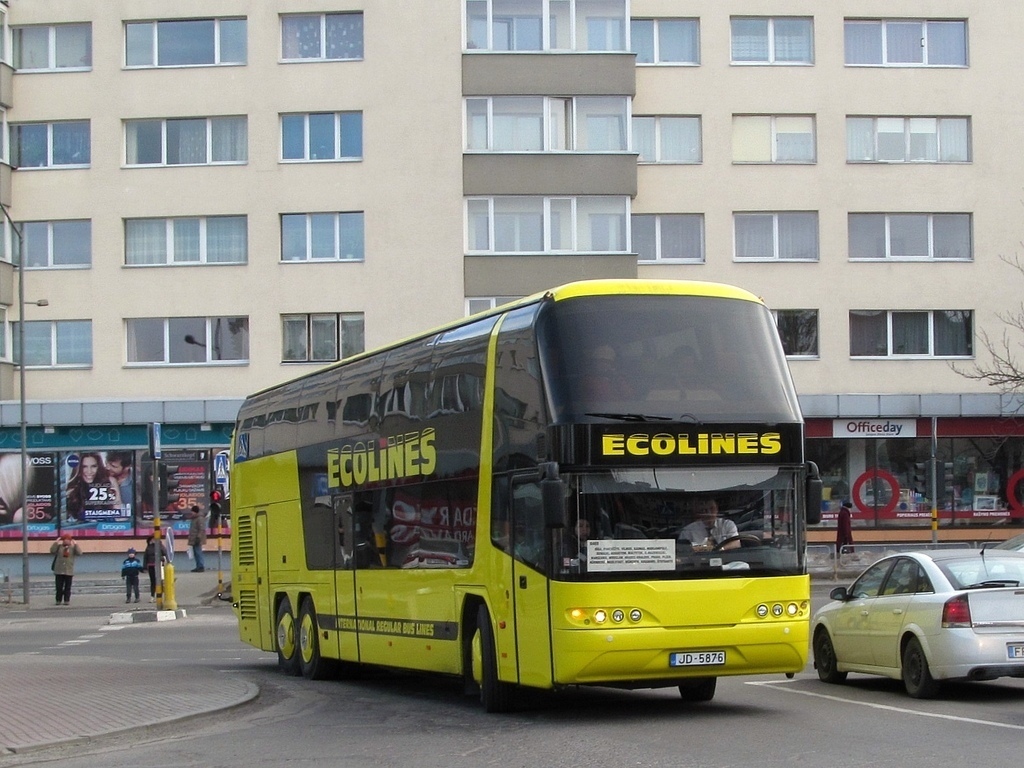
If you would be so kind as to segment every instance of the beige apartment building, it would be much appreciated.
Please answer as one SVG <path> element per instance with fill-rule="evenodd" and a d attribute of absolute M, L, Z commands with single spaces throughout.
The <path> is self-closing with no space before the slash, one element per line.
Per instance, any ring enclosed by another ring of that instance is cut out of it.
<path fill-rule="evenodd" d="M 820 465 L 830 493 L 823 538 L 842 499 L 855 499 L 855 525 L 867 534 L 927 535 L 933 507 L 946 537 L 1000 536 L 1000 526 L 1024 521 L 1024 426 L 1015 419 L 1020 400 L 957 373 L 990 362 L 982 337 L 999 339 L 1019 306 L 1024 276 L 1009 263 L 1021 249 L 1024 163 L 1012 43 L 1024 37 L 1024 11 L 982 0 L 778 0 L 361 0 L 0 0 L 3 32 L 0 62 L 2 253 L 0 260 L 0 496 L 6 487 L 4 461 L 19 454 L 23 418 L 33 467 L 27 503 L 32 537 L 48 538 L 65 526 L 95 537 L 136 536 L 150 524 L 149 424 L 161 424 L 161 448 L 174 466 L 156 503 L 172 519 L 220 482 L 236 409 L 247 394 L 362 351 L 562 282 L 599 277 L 711 280 L 737 284 L 761 296 L 775 313 L 807 420 L 808 456 Z M 86 460 L 132 468 L 111 508 L 84 518 L 68 507 L 68 486 Z M 22 532 L 0 507 L 0 540 Z"/>

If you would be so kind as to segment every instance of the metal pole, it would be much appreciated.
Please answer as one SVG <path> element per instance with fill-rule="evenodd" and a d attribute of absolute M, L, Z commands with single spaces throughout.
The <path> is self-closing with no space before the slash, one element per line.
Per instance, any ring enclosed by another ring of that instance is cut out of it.
<path fill-rule="evenodd" d="M 938 543 L 938 483 L 937 478 L 939 467 L 937 452 L 937 417 L 933 416 L 931 420 L 931 450 L 932 470 L 931 487 L 930 491 L 932 500 L 931 515 L 931 537 L 933 545 Z"/>

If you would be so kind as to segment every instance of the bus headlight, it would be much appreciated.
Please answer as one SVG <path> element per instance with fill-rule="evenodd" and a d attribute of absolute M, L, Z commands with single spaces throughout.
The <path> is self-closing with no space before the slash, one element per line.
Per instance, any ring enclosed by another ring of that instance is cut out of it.
<path fill-rule="evenodd" d="M 793 617 L 797 615 L 799 611 L 799 606 L 795 603 L 790 603 L 787 607 L 787 612 L 789 616 Z"/>
<path fill-rule="evenodd" d="M 778 617 L 783 616 L 784 609 L 782 605 L 777 603 L 772 606 L 772 612 L 773 616 Z"/>
<path fill-rule="evenodd" d="M 594 612 L 594 618 L 595 622 L 599 624 L 604 623 L 607 619 L 607 613 L 604 609 L 599 609 Z"/>
<path fill-rule="evenodd" d="M 769 612 L 769 607 L 765 604 L 759 604 L 756 609 L 756 613 L 758 617 L 763 618 L 767 616 Z"/>
<path fill-rule="evenodd" d="M 624 620 L 625 616 L 624 612 L 620 609 L 617 609 L 612 612 L 612 621 L 618 623 L 622 622 Z"/>

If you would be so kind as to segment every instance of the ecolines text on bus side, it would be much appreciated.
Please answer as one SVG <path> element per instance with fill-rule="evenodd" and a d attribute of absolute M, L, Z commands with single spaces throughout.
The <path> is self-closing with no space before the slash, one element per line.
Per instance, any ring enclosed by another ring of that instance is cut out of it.
<path fill-rule="evenodd" d="M 601 436 L 601 454 L 606 457 L 629 456 L 665 456 L 678 455 L 682 456 L 727 455 L 775 455 L 782 451 L 782 436 L 778 432 L 710 433 L 684 434 L 673 435 L 666 433 L 634 433 L 606 433 Z"/>
<path fill-rule="evenodd" d="M 330 488 L 344 488 L 382 481 L 429 475 L 436 469 L 435 428 L 429 428 L 420 431 L 350 443 L 327 451 L 327 481 Z"/>

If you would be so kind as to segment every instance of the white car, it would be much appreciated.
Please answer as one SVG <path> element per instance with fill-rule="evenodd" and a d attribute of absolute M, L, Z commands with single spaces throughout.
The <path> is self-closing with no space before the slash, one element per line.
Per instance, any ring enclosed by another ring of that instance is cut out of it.
<path fill-rule="evenodd" d="M 1002 550 L 952 549 L 893 554 L 869 566 L 850 587 L 838 587 L 830 593 L 831 602 L 817 609 L 812 620 L 813 663 L 822 682 L 843 683 L 849 672 L 874 674 L 902 680 L 909 696 L 926 699 L 937 694 L 941 680 L 991 680 L 1007 676 L 1024 678 L 1024 553 Z"/>

